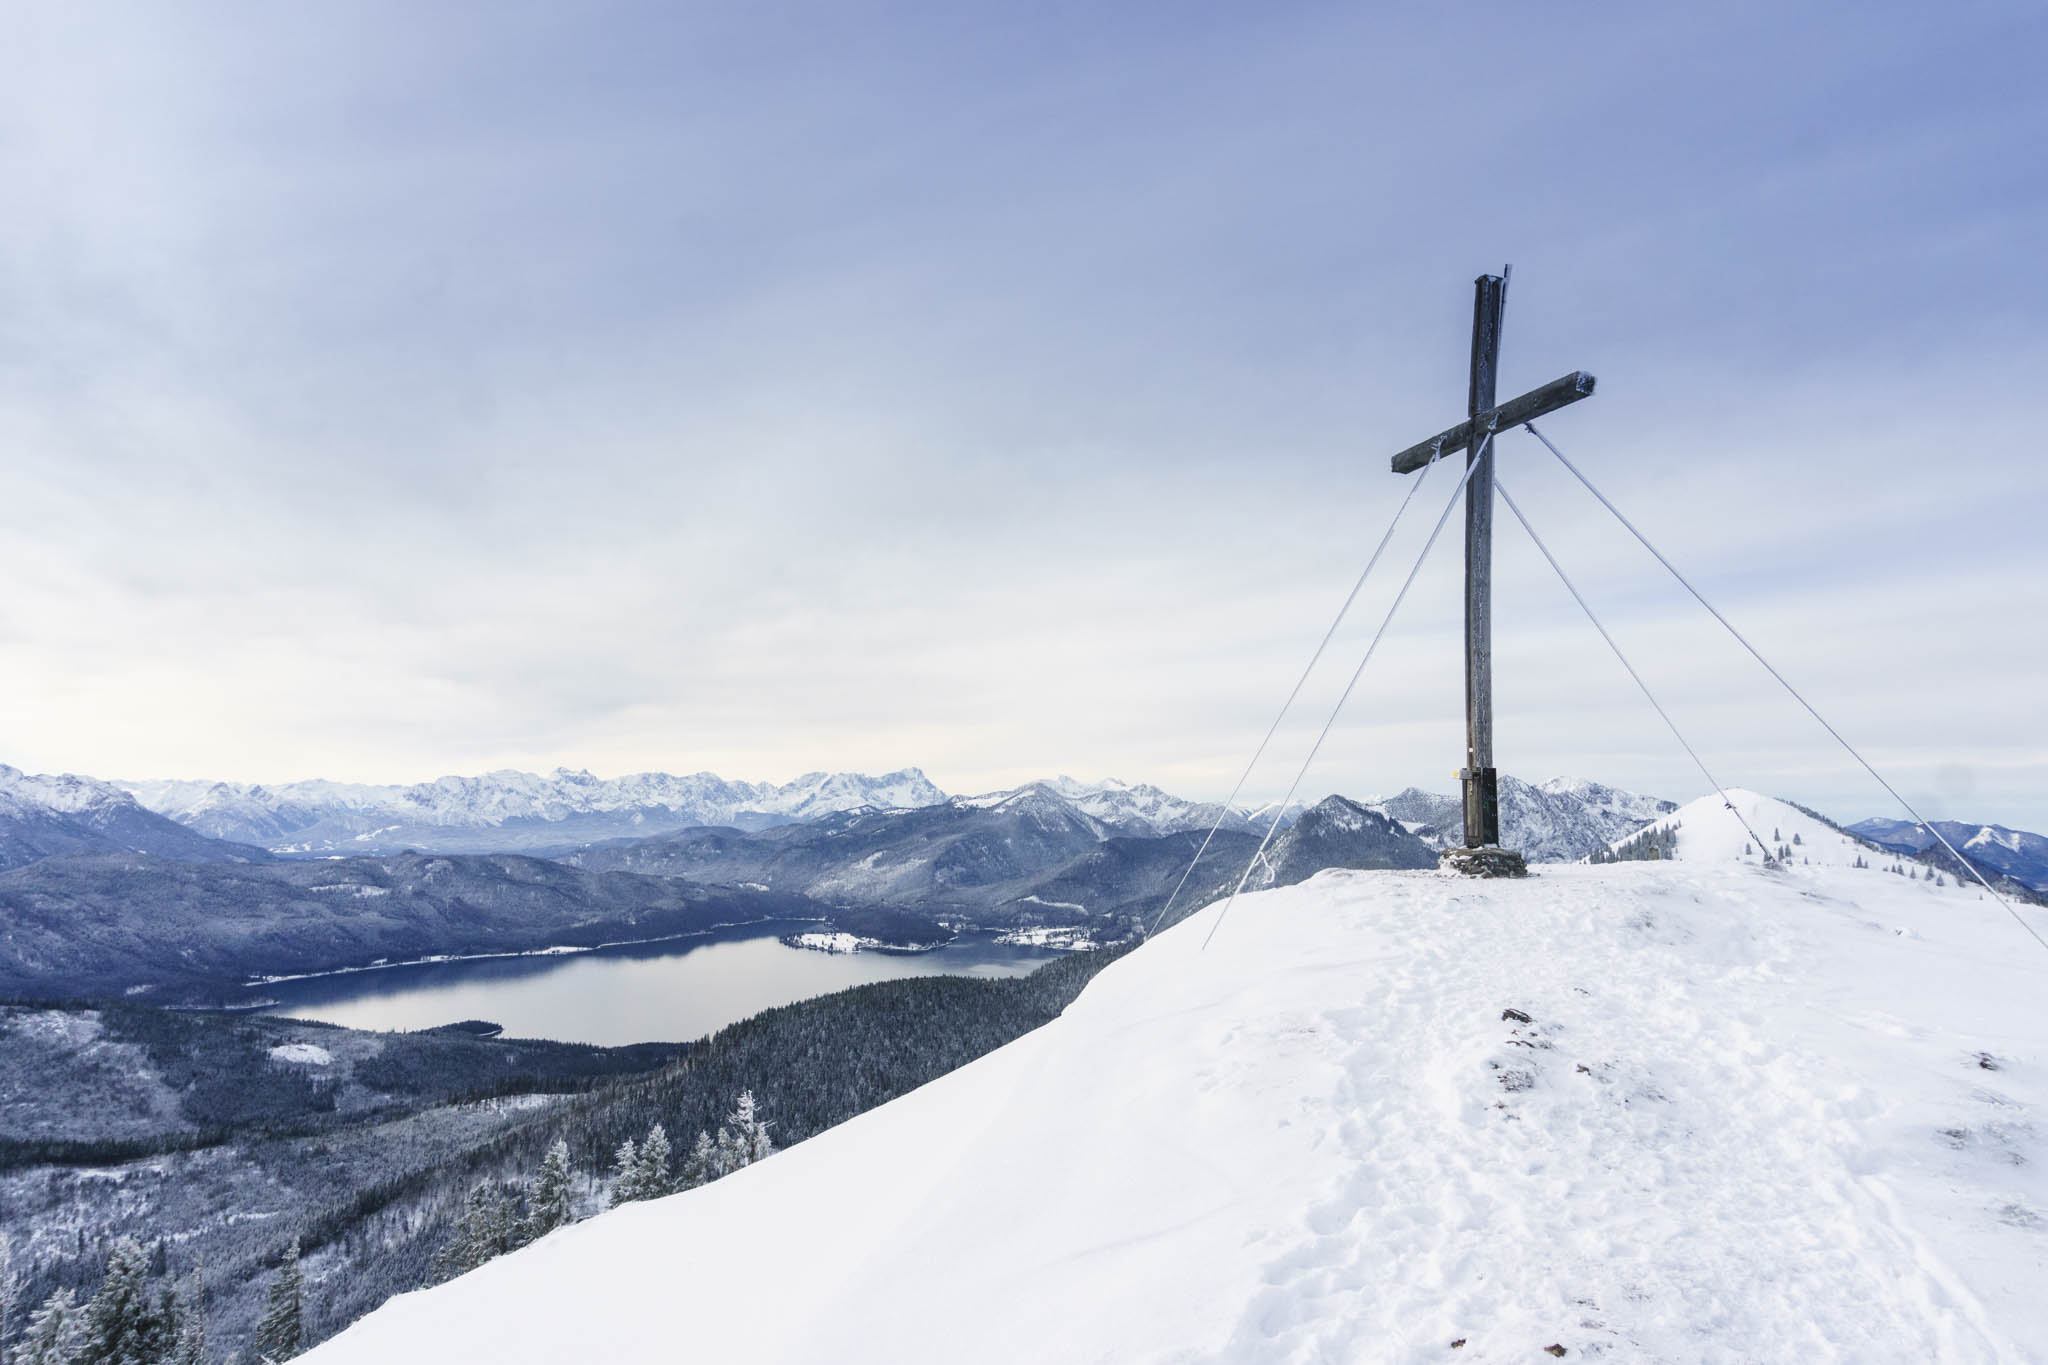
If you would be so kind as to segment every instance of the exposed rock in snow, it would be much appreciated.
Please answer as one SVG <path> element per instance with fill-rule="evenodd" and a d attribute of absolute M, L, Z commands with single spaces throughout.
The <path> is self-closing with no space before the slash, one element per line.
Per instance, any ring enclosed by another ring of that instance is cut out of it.
<path fill-rule="evenodd" d="M 332 1053 L 319 1045 L 302 1042 L 292 1042 L 271 1047 L 267 1052 L 271 1060 L 285 1064 L 322 1067 L 331 1065 L 334 1061 Z"/>
<path fill-rule="evenodd" d="M 1528 881 L 1475 883 L 1430 872 L 1339 872 L 1241 900 L 1209 952 L 1199 951 L 1216 906 L 1110 966 L 1055 1023 L 931 1085 L 707 1188 L 602 1214 L 435 1289 L 397 1299 L 306 1357 L 313 1365 L 697 1358 L 748 1362 L 1529 1361 L 1550 1348 L 1609 1361 L 2014 1361 L 2039 1358 L 2048 1339 L 2048 1297 L 2039 1293 L 2048 1200 L 2048 1018 L 2040 1009 L 2048 962 L 1994 904 L 1969 892 L 1821 863 L 1765 872 L 1736 858 L 1544 868 Z M 1695 813 L 1681 833 L 1713 839 Z"/>

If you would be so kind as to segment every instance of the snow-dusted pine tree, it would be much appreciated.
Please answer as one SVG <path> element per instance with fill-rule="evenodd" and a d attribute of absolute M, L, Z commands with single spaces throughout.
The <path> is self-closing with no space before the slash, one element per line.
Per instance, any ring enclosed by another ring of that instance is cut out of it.
<path fill-rule="evenodd" d="M 269 1288 L 264 1312 L 257 1326 L 252 1345 L 259 1358 L 281 1363 L 301 1353 L 303 1338 L 303 1281 L 300 1265 L 301 1243 L 295 1237 L 287 1248 L 282 1262 Z"/>
<path fill-rule="evenodd" d="M 440 1279 L 448 1279 L 473 1269 L 512 1248 L 513 1212 L 496 1182 L 485 1180 L 474 1185 L 470 1191 L 451 1237 L 434 1259 L 432 1271 Z"/>
<path fill-rule="evenodd" d="M 681 1188 L 694 1188 L 717 1178 L 722 1172 L 718 1171 L 719 1153 L 716 1145 L 708 1133 L 700 1130 L 693 1147 L 684 1162 L 679 1182 Z"/>
<path fill-rule="evenodd" d="M 63 1288 L 52 1292 L 30 1316 L 16 1356 L 16 1365 L 77 1365 L 85 1326 L 83 1312 L 70 1288 Z"/>
<path fill-rule="evenodd" d="M 639 1148 L 638 1197 L 644 1199 L 657 1198 L 671 1192 L 671 1145 L 663 1126 L 658 1122 L 652 1126 Z"/>
<path fill-rule="evenodd" d="M 741 1166 L 764 1159 L 776 1150 L 768 1131 L 771 1124 L 759 1115 L 754 1094 L 750 1089 L 742 1091 L 726 1124 L 735 1135 L 736 1144 L 742 1155 Z"/>
<path fill-rule="evenodd" d="M 174 1349 L 174 1326 L 162 1303 L 152 1303 L 148 1291 L 149 1254 L 131 1237 L 118 1240 L 109 1253 L 105 1280 L 83 1310 L 84 1328 L 76 1357 L 81 1362 L 108 1362 L 112 1365 L 160 1361 Z"/>
<path fill-rule="evenodd" d="M 177 1344 L 168 1365 L 211 1365 L 207 1344 L 203 1278 L 202 1270 L 196 1266 L 185 1278 L 179 1304 Z"/>
<path fill-rule="evenodd" d="M 567 1141 L 559 1139 L 549 1148 L 527 1198 L 527 1212 L 521 1235 L 523 1241 L 535 1240 L 573 1220 L 572 1193 L 572 1177 Z"/>
<path fill-rule="evenodd" d="M 636 1140 L 628 1137 L 615 1152 L 615 1179 L 610 1196 L 610 1205 L 615 1207 L 644 1197 L 639 1190 L 640 1159 Z"/>

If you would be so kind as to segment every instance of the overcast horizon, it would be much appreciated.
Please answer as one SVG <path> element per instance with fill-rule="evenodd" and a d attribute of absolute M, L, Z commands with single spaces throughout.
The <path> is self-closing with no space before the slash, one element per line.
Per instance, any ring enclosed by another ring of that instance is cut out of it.
<path fill-rule="evenodd" d="M 614 3 L 581 8 L 26 6 L 0 47 L 0 242 L 0 764 L 113 778 L 408 782 L 502 768 L 696 772 L 753 780 L 918 766 L 950 793 L 1064 773 L 1225 797 L 1405 491 L 1387 457 L 1462 417 L 1473 276 L 1512 261 L 1500 395 L 1584 368 L 1600 390 L 1541 425 L 1926 815 L 2048 830 L 2048 748 L 2040 732 L 2048 465 L 2034 456 L 2048 294 L 2048 97 L 2029 76 L 2048 13 L 2019 3 L 1794 12 L 1762 3 L 1571 20 L 1526 8 L 692 6 Z M 1799 800 L 1843 820 L 1901 812 L 1532 440 L 1517 432 L 1500 444 L 1500 474 L 1721 781 Z M 1518 777 L 1580 776 L 1684 802 L 1708 789 L 1502 506 L 1495 514 L 1498 765 Z M 1302 792 L 1451 791 L 1463 748 L 1456 513 Z M 1283 793 L 1456 481 L 1438 470 L 1243 799 Z"/>

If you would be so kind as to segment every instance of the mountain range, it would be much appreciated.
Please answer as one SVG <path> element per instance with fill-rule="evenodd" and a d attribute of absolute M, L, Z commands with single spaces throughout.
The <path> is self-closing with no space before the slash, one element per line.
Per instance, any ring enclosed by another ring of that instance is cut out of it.
<path fill-rule="evenodd" d="M 752 832 L 859 811 L 905 811 L 948 805 L 993 807 L 1029 790 L 1051 796 L 1094 825 L 1097 836 L 1153 837 L 1193 830 L 1266 831 L 1274 809 L 1189 800 L 1146 783 L 1084 782 L 1063 775 L 981 795 L 948 796 L 915 767 L 881 775 L 816 772 L 779 785 L 726 779 L 715 774 L 640 773 L 609 779 L 563 768 L 546 775 L 508 770 L 407 785 L 346 784 L 316 779 L 269 785 L 196 780 L 138 781 L 119 784 L 143 807 L 211 838 L 262 847 L 282 856 L 417 851 L 558 853 L 606 841 L 664 835 L 692 828 L 720 827 Z M 1506 775 L 1500 783 L 1504 838 L 1537 862 L 1584 857 L 1672 808 L 1671 803 L 1591 782 L 1559 778 L 1537 786 Z M 1359 802 L 1391 816 L 1436 848 L 1457 840 L 1461 824 L 1459 797 L 1409 789 L 1392 798 Z M 1307 806 L 1297 802 L 1281 815 L 1284 828 Z"/>
<path fill-rule="evenodd" d="M 547 775 L 508 770 L 407 785 L 346 784 L 316 779 L 272 785 L 195 780 L 134 781 L 121 784 L 144 806 L 212 838 L 260 845 L 280 854 L 372 853 L 404 851 L 532 851 L 602 839 L 708 825 L 754 828 L 810 819 L 849 809 L 916 807 L 943 801 L 946 796 L 915 767 L 876 777 L 850 773 L 811 773 L 781 785 L 728 780 L 713 774 L 639 773 L 611 779 L 561 768 Z"/>
<path fill-rule="evenodd" d="M 2012 878 L 2036 892 L 2048 893 L 2048 837 L 1993 824 L 1980 825 L 1959 821 L 1934 821 L 1933 826 L 1959 852 L 1986 871 Z M 1915 857 L 1934 855 L 1945 866 L 1951 861 L 1924 828 L 1909 821 L 1874 817 L 1846 827 L 1851 831 L 1887 849 Z"/>
<path fill-rule="evenodd" d="M 265 862 L 271 856 L 261 848 L 222 841 L 143 807 L 130 793 L 112 784 L 74 775 L 32 775 L 0 763 L 0 872 L 60 854 L 144 854 L 186 862 Z"/>
<path fill-rule="evenodd" d="M 1232 889 L 1290 885 L 1326 868 L 1424 868 L 1460 833 L 1459 799 L 1412 788 L 1379 802 L 1336 797 L 1285 813 L 1271 846 L 1245 876 L 1272 814 L 1182 799 L 1151 785 L 1055 778 L 992 794 L 949 797 L 915 768 L 878 776 L 819 772 L 782 785 L 693 776 L 493 773 L 401 787 L 302 782 L 271 786 L 197 782 L 112 784 L 78 776 L 38 777 L 0 766 L 0 907 L 14 932 L 0 963 L 0 989 L 85 994 L 137 987 L 190 994 L 248 975 L 320 970 L 417 955 L 524 951 L 670 933 L 743 918 L 834 919 L 881 910 L 1001 930 L 1062 929 L 1079 943 L 1122 943 L 1148 930 L 1171 900 L 1176 919 Z M 1503 839 L 1538 862 L 1567 862 L 1607 852 L 1673 811 L 1671 803 L 1593 782 L 1557 779 L 1537 785 L 1502 776 Z M 1971 855 L 2023 864 L 2046 844 L 2035 835 L 1970 828 Z"/>
<path fill-rule="evenodd" d="M 1536 785 L 1503 773 L 1498 782 L 1502 843 L 1539 862 L 1575 861 L 1605 847 L 1676 808 L 1674 803 L 1579 779 L 1558 778 Z M 1439 849 L 1462 842 L 1462 798 L 1410 788 L 1391 798 L 1372 804 L 1402 822 L 1419 837 Z"/>

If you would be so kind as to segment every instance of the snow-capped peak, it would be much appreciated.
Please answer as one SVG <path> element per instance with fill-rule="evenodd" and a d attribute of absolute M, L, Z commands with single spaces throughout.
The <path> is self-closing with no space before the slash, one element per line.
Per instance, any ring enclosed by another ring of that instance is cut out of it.
<path fill-rule="evenodd" d="M 67 815 L 81 814 L 118 806 L 132 806 L 137 804 L 129 793 L 110 783 L 74 774 L 30 774 L 0 762 L 0 812 L 35 810 Z"/>
<path fill-rule="evenodd" d="M 1698 798 L 1657 819 L 1635 835 L 1614 842 L 1615 853 L 1642 855 L 1655 843 L 1660 858 L 1704 862 L 1748 861 L 1760 865 L 1768 856 L 1790 865 L 1892 865 L 1892 854 L 1792 804 L 1742 788 L 1728 788 L 1725 801 L 1715 793 Z"/>

